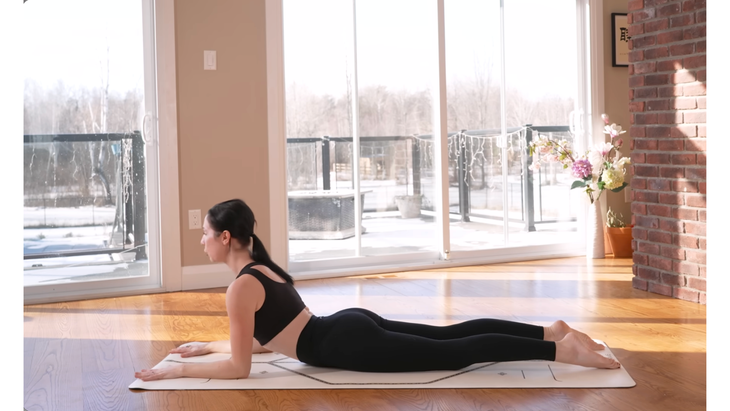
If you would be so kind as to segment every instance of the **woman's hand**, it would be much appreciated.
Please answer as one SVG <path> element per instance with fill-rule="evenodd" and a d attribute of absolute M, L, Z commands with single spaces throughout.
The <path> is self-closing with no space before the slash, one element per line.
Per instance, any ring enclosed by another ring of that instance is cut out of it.
<path fill-rule="evenodd" d="M 167 367 L 144 370 L 135 373 L 135 377 L 144 381 L 149 381 L 167 379 L 182 378 L 183 365 L 173 365 Z"/>
<path fill-rule="evenodd" d="M 172 353 L 180 354 L 184 358 L 205 355 L 213 352 L 210 348 L 208 343 L 188 343 L 180 346 L 169 351 L 172 355 Z"/>

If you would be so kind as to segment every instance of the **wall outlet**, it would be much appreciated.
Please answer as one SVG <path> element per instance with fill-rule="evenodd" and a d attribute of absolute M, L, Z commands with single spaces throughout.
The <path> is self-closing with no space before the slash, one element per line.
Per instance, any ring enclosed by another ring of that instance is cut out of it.
<path fill-rule="evenodd" d="M 202 227 L 201 218 L 201 211 L 199 210 L 189 210 L 189 229 L 199 229 Z"/>

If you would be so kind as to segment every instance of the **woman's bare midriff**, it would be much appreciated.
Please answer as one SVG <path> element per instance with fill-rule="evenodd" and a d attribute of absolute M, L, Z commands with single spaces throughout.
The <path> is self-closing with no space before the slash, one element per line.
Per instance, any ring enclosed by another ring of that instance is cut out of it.
<path fill-rule="evenodd" d="M 308 307 L 305 307 L 284 329 L 267 343 L 263 347 L 274 352 L 280 353 L 294 359 L 298 359 L 296 349 L 298 340 L 301 333 L 313 314 L 310 312 Z M 284 280 L 267 267 L 262 265 L 257 265 L 252 267 L 258 270 L 276 282 L 283 283 Z"/>

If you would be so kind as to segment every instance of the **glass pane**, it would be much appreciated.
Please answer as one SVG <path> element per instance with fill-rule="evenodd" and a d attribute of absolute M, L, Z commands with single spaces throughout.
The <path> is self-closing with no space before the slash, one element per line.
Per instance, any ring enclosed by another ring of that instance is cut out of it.
<path fill-rule="evenodd" d="M 570 113 L 576 106 L 577 81 L 576 8 L 574 0 L 560 0 L 547 2 L 539 0 L 510 0 L 505 3 L 505 54 L 506 110 L 507 128 L 523 129 L 509 139 L 510 156 L 508 182 L 520 195 L 508 195 L 510 215 L 512 221 L 509 242 L 513 246 L 577 241 L 577 211 L 570 188 L 573 179 L 566 170 L 554 165 L 534 174 L 526 169 L 530 162 L 526 148 L 526 138 L 535 138 L 540 134 L 550 135 L 554 138 L 572 140 L 568 125 Z M 524 129 L 529 124 L 533 129 L 527 134 Z M 531 188 L 532 196 L 527 194 Z"/>
<path fill-rule="evenodd" d="M 362 254 L 370 256 L 435 250 L 436 236 L 434 188 L 436 184 L 433 166 L 432 111 L 431 86 L 437 74 L 436 59 L 436 2 L 425 2 L 421 0 L 369 0 L 357 2 L 359 114 L 361 187 L 365 200 L 363 224 L 366 231 L 362 238 Z"/>
<path fill-rule="evenodd" d="M 284 48 L 286 95 L 287 172 L 288 182 L 289 232 L 289 254 L 292 261 L 355 256 L 354 195 L 352 180 L 352 139 L 343 138 L 351 135 L 350 72 L 352 40 L 352 12 L 350 3 L 337 0 L 285 0 L 283 4 L 284 16 Z"/>
<path fill-rule="evenodd" d="M 504 246 L 504 175 L 502 166 L 504 159 L 500 140 L 501 126 L 501 102 L 500 0 L 479 1 L 447 0 L 445 5 L 446 60 L 449 145 L 449 191 L 451 248 L 455 251 Z M 508 195 L 514 195 L 514 184 L 506 184 Z"/>
<path fill-rule="evenodd" d="M 22 37 L 25 80 L 24 116 L 24 277 L 26 286 L 149 275 L 147 251 L 147 203 L 145 146 L 139 131 L 144 110 L 144 76 L 142 2 L 77 0 L 64 1 L 34 0 L 24 4 L 25 21 L 33 23 Z"/>

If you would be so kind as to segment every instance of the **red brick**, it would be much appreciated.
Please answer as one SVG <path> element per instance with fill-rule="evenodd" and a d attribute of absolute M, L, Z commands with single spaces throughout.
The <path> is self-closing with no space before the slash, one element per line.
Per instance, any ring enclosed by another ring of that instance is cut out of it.
<path fill-rule="evenodd" d="M 674 234 L 672 243 L 680 247 L 694 249 L 699 249 L 699 244 L 698 237 L 681 234 Z"/>
<path fill-rule="evenodd" d="M 687 179 L 694 180 L 706 180 L 706 169 L 707 168 L 704 167 L 700 168 L 687 168 L 685 171 L 685 175 Z"/>
<path fill-rule="evenodd" d="M 633 252 L 633 260 L 634 264 L 643 265 L 647 265 L 648 263 L 648 255 L 637 252 Z"/>
<path fill-rule="evenodd" d="M 653 113 L 640 113 L 635 115 L 635 124 L 640 124 L 644 125 L 648 124 L 652 125 L 653 124 L 657 124 L 657 115 Z"/>
<path fill-rule="evenodd" d="M 665 46 L 659 47 L 645 50 L 643 56 L 647 60 L 655 60 L 668 57 L 669 55 L 669 48 Z M 662 62 L 657 62 L 656 69 L 658 71 L 666 71 L 671 69 L 667 69 L 668 66 L 661 64 L 665 62 L 661 61 Z M 681 64 L 681 61 L 678 63 Z"/>
<path fill-rule="evenodd" d="M 683 114 L 680 112 L 673 111 L 675 112 L 658 113 L 657 123 L 661 124 L 674 124 L 683 123 Z M 669 127 L 669 135 L 671 138 L 672 131 L 675 127 Z"/>
<path fill-rule="evenodd" d="M 665 164 L 670 162 L 670 154 L 666 153 L 648 153 L 645 155 L 645 159 L 644 163 L 649 164 Z M 632 153 L 632 162 L 636 163 L 633 156 L 634 153 Z"/>
<path fill-rule="evenodd" d="M 664 204 L 681 205 L 685 205 L 684 199 L 684 195 L 677 193 L 663 193 L 659 195 L 659 203 Z"/>
<path fill-rule="evenodd" d="M 670 180 L 662 179 L 649 179 L 647 182 L 647 189 L 654 191 L 671 191 L 671 184 Z"/>
<path fill-rule="evenodd" d="M 706 252 L 701 250 L 686 250 L 686 262 L 701 264 L 706 265 Z"/>
<path fill-rule="evenodd" d="M 634 50 L 648 47 L 653 46 L 657 44 L 657 40 L 655 36 L 651 35 L 650 36 L 636 37 L 632 38 L 631 41 Z"/>
<path fill-rule="evenodd" d="M 630 76 L 629 79 L 629 86 L 633 88 L 637 87 L 641 87 L 644 86 L 645 82 L 644 76 Z"/>
<path fill-rule="evenodd" d="M 705 195 L 707 194 L 706 187 L 706 182 L 699 182 L 699 193 Z"/>
<path fill-rule="evenodd" d="M 655 14 L 655 10 L 653 9 L 644 9 L 639 11 L 638 11 L 628 14 L 631 18 L 633 23 L 637 23 L 640 22 L 654 18 Z"/>
<path fill-rule="evenodd" d="M 669 19 L 664 19 L 651 21 L 644 23 L 644 32 L 648 33 L 658 31 L 665 30 L 669 28 Z"/>
<path fill-rule="evenodd" d="M 628 34 L 631 38 L 632 37 L 639 35 L 644 34 L 644 25 L 642 24 L 634 24 L 629 26 L 628 30 Z"/>
<path fill-rule="evenodd" d="M 702 194 L 698 194 L 696 195 L 688 195 L 686 198 L 686 205 L 691 207 L 695 207 L 706 208 L 706 195 Z"/>
<path fill-rule="evenodd" d="M 682 274 L 691 275 L 698 275 L 699 271 L 698 266 L 692 263 L 688 263 L 684 261 L 673 261 L 673 267 L 672 271 Z"/>
<path fill-rule="evenodd" d="M 693 109 L 697 108 L 696 98 L 686 97 L 678 97 L 673 99 L 671 105 L 672 109 L 680 110 Z"/>
<path fill-rule="evenodd" d="M 675 209 L 674 207 L 672 217 L 675 218 L 686 221 L 698 221 L 698 210 L 691 208 L 684 208 L 680 207 Z"/>
<path fill-rule="evenodd" d="M 644 7 L 647 8 L 653 7 L 659 5 L 667 3 L 670 0 L 645 0 L 644 3 Z"/>
<path fill-rule="evenodd" d="M 694 24 L 694 14 L 685 14 L 683 15 L 675 16 L 670 19 L 670 25 L 673 29 L 675 27 L 680 27 L 687 26 L 693 24 Z"/>
<path fill-rule="evenodd" d="M 701 109 L 705 109 L 707 108 L 706 103 L 706 97 L 704 96 L 700 96 L 698 97 L 697 98 L 697 108 Z"/>
<path fill-rule="evenodd" d="M 684 122 L 687 123 L 706 123 L 706 112 L 703 110 L 700 110 L 696 111 L 689 111 L 684 113 Z"/>
<path fill-rule="evenodd" d="M 696 137 L 697 133 L 697 127 L 693 125 L 678 125 L 672 127 L 670 133 L 670 137 L 674 138 L 689 137 Z M 689 150 L 687 141 L 685 143 L 685 150 Z"/>
<path fill-rule="evenodd" d="M 663 205 L 655 205 L 651 204 L 647 206 L 647 214 L 652 216 L 665 217 L 672 217 L 672 210 L 669 206 Z"/>
<path fill-rule="evenodd" d="M 675 72 L 671 76 L 671 82 L 674 84 L 688 83 L 695 82 L 696 80 L 695 74 L 689 71 L 683 70 Z M 685 88 L 686 90 L 686 85 Z"/>
<path fill-rule="evenodd" d="M 682 10 L 685 12 L 698 10 L 707 8 L 706 7 L 706 1 L 704 0 L 687 0 L 683 2 L 682 6 Z"/>
<path fill-rule="evenodd" d="M 654 166 L 635 165 L 634 170 L 634 175 L 640 177 L 659 177 L 659 172 L 658 167 Z"/>
<path fill-rule="evenodd" d="M 677 85 L 673 86 L 665 87 L 660 87 L 657 89 L 659 98 L 660 97 L 671 97 L 682 96 L 683 94 L 683 86 L 681 85 Z"/>
<path fill-rule="evenodd" d="M 646 191 L 632 191 L 635 201 L 645 202 L 650 203 L 658 203 L 658 193 L 654 192 Z M 641 224 L 645 227 L 647 225 Z M 651 183 L 651 180 L 648 182 Z"/>
<path fill-rule="evenodd" d="M 642 88 L 634 89 L 634 97 L 635 99 L 639 99 L 656 98 L 657 96 L 657 89 L 654 87 L 649 87 L 645 88 Z"/>
<path fill-rule="evenodd" d="M 692 302 L 699 302 L 699 293 L 698 291 L 686 288 L 674 288 L 672 297 L 679 299 Z"/>
<path fill-rule="evenodd" d="M 637 277 L 650 281 L 658 281 L 660 278 L 660 272 L 654 269 L 646 267 L 638 267 L 637 272 Z M 658 246 L 656 246 L 657 250 L 658 252 Z"/>
<path fill-rule="evenodd" d="M 650 126 L 652 127 L 647 127 L 646 131 L 647 133 L 647 137 L 654 138 L 665 138 L 670 136 L 671 127 L 667 126 Z M 658 146 L 659 149 L 662 150 L 662 145 L 663 141 L 659 141 Z"/>
<path fill-rule="evenodd" d="M 653 268 L 664 271 L 670 271 L 672 267 L 672 259 L 656 256 L 649 256 L 649 265 Z M 662 274 L 660 272 L 659 276 L 661 281 Z"/>
<path fill-rule="evenodd" d="M 688 56 L 683 59 L 683 67 L 687 69 L 702 68 L 706 68 L 706 57 L 705 53 L 700 55 Z M 705 81 L 704 79 L 700 81 Z"/>
<path fill-rule="evenodd" d="M 653 230 L 648 232 L 648 241 L 657 243 L 672 244 L 672 237 L 671 233 L 667 233 L 660 231 Z M 653 264 L 649 264 L 654 267 L 661 268 Z M 671 266 L 665 269 L 670 271 Z M 650 260 L 651 262 L 651 257 Z"/>
<path fill-rule="evenodd" d="M 685 178 L 685 168 L 681 167 L 661 167 L 659 171 L 659 176 L 666 178 Z"/>
<path fill-rule="evenodd" d="M 661 283 L 671 286 L 684 286 L 685 282 L 684 276 L 679 275 L 674 273 L 661 273 Z M 667 271 L 671 270 L 671 268 Z M 670 265 L 671 267 L 671 260 Z"/>
<path fill-rule="evenodd" d="M 644 112 L 645 102 L 630 102 L 629 105 L 629 112 Z"/>
<path fill-rule="evenodd" d="M 702 41 L 697 41 L 695 45 L 695 49 L 696 53 L 706 53 L 706 40 L 700 40 Z"/>
<path fill-rule="evenodd" d="M 707 291 L 706 286 L 706 279 L 698 277 L 687 277 L 687 286 L 690 288 L 705 292 Z"/>
<path fill-rule="evenodd" d="M 698 187 L 697 182 L 692 181 L 680 180 L 676 180 L 672 182 L 672 190 L 676 192 L 691 193 L 698 193 Z"/>
<path fill-rule="evenodd" d="M 629 52 L 628 57 L 629 62 L 631 63 L 644 60 L 644 51 L 642 50 L 635 50 Z"/>
<path fill-rule="evenodd" d="M 686 140 L 685 145 L 685 149 L 688 151 L 701 151 L 705 152 L 706 150 L 706 139 L 702 138 L 691 138 Z"/>
<path fill-rule="evenodd" d="M 673 45 L 669 47 L 670 55 L 675 56 L 679 56 L 693 54 L 695 51 L 695 45 L 691 43 L 681 44 Z"/>
<path fill-rule="evenodd" d="M 631 213 L 633 214 L 642 215 L 646 215 L 647 213 L 647 205 L 642 203 L 632 202 L 630 206 Z M 631 231 L 634 235 L 636 234 L 635 230 Z M 634 181 L 632 179 L 632 188 L 633 186 Z"/>
<path fill-rule="evenodd" d="M 703 25 L 699 25 L 684 29 L 684 39 L 687 40 L 701 38 L 706 38 L 706 27 L 703 23 Z"/>
<path fill-rule="evenodd" d="M 685 233 L 698 236 L 706 236 L 706 223 L 702 222 L 692 221 L 684 221 L 685 229 Z"/>
<path fill-rule="evenodd" d="M 659 228 L 659 218 L 636 216 L 636 225 L 642 227 L 647 228 L 651 228 L 655 229 Z M 638 246 L 640 247 L 638 251 L 645 252 L 651 254 L 658 254 L 658 246 L 655 248 L 648 246 L 650 245 L 643 243 Z M 642 248 L 643 246 L 642 244 L 645 244 L 647 248 Z"/>
<path fill-rule="evenodd" d="M 640 10 L 644 8 L 644 4 L 643 0 L 630 0 L 628 3 L 628 9 L 629 11 L 633 11 Z"/>
<path fill-rule="evenodd" d="M 648 73 L 652 73 L 656 71 L 656 62 L 651 61 L 649 62 L 635 63 L 630 66 L 634 68 L 634 73 L 639 74 Z"/>
<path fill-rule="evenodd" d="M 701 10 L 696 13 L 696 15 L 695 19 L 696 23 L 705 23 L 706 21 L 706 12 L 705 10 Z"/>
<path fill-rule="evenodd" d="M 698 153 L 697 156 L 697 164 L 700 165 L 706 165 L 706 155 L 702 153 Z M 698 128 L 699 130 L 699 125 Z"/>
<path fill-rule="evenodd" d="M 673 295 L 673 291 L 672 287 L 667 285 L 652 282 L 648 282 L 648 291 L 657 294 L 664 295 L 670 297 Z"/>
<path fill-rule="evenodd" d="M 678 165 L 692 165 L 696 164 L 696 160 L 697 156 L 696 154 L 673 154 L 672 157 L 671 164 Z"/>
<path fill-rule="evenodd" d="M 662 111 L 669 110 L 670 108 L 669 101 L 665 99 L 661 99 L 663 100 L 651 100 L 647 102 L 646 107 L 647 111 Z"/>
<path fill-rule="evenodd" d="M 663 60 L 657 62 L 657 72 L 672 71 L 679 70 L 683 68 L 683 59 L 674 59 L 672 60 Z M 666 53 L 665 57 L 669 55 L 669 48 L 665 46 Z"/>
<path fill-rule="evenodd" d="M 699 248 L 706 251 L 707 248 L 705 247 L 707 246 L 706 242 L 707 242 L 706 238 L 699 238 Z"/>
<path fill-rule="evenodd" d="M 647 291 L 648 285 L 647 281 L 640 279 L 636 277 L 632 277 L 632 287 L 639 290 L 646 291 Z"/>
<path fill-rule="evenodd" d="M 702 69 L 697 71 L 697 80 L 703 82 L 707 81 L 706 80 L 706 69 Z"/>
<path fill-rule="evenodd" d="M 699 303 L 703 305 L 707 305 L 707 296 L 706 292 L 699 292 Z"/>
<path fill-rule="evenodd" d="M 706 222 L 706 210 L 704 209 L 700 209 L 702 210 L 698 210 L 698 214 L 699 220 L 700 221 Z"/>
<path fill-rule="evenodd" d="M 683 40 L 683 29 L 676 30 L 667 32 L 658 33 L 656 37 L 656 44 L 666 44 L 675 42 Z"/>
<path fill-rule="evenodd" d="M 700 266 L 699 268 L 700 272 L 699 276 L 703 278 L 706 278 L 707 271 L 707 267 L 705 266 Z"/>
<path fill-rule="evenodd" d="M 660 17 L 669 16 L 677 14 L 681 12 L 681 7 L 679 3 L 672 3 L 667 5 L 656 8 L 656 17 Z"/>
<path fill-rule="evenodd" d="M 659 219 L 659 229 L 673 233 L 682 233 L 684 230 L 684 222 L 682 221 L 671 219 Z"/>
<path fill-rule="evenodd" d="M 645 75 L 645 84 L 649 86 L 654 85 L 658 85 L 656 86 L 669 84 L 669 75 L 667 74 L 652 74 L 648 75 Z"/>
<path fill-rule="evenodd" d="M 692 85 L 685 84 L 683 87 L 683 96 L 706 96 L 706 84 L 701 83 L 699 84 L 690 84 Z"/>
<path fill-rule="evenodd" d="M 683 139 L 670 139 L 668 140 L 663 140 L 659 141 L 658 146 L 660 151 L 684 151 L 684 143 Z M 668 129 L 666 137 L 670 136 L 669 135 Z"/>

